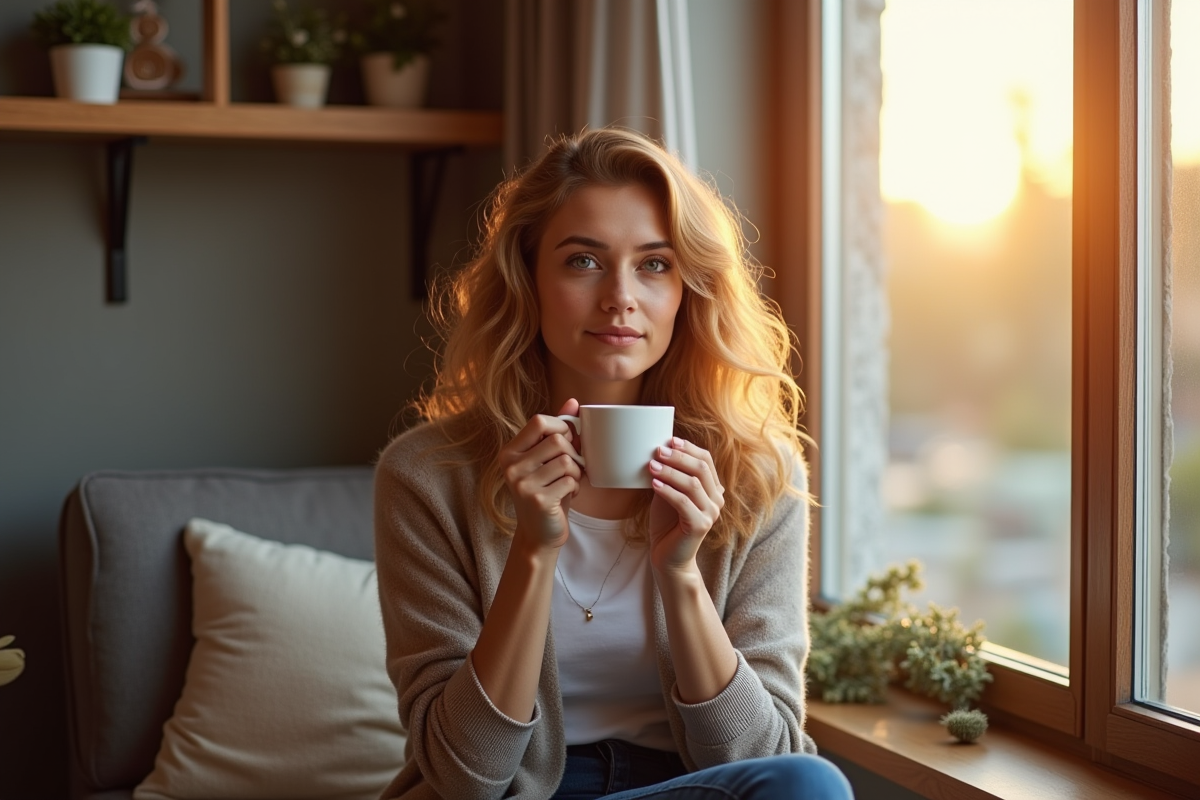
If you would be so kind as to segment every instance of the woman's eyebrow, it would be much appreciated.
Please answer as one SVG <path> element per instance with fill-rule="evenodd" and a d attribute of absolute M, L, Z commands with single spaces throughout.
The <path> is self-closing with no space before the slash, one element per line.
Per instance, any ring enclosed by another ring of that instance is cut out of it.
<path fill-rule="evenodd" d="M 558 249 L 570 244 L 574 244 L 604 250 L 608 250 L 609 246 L 601 241 L 582 236 L 574 235 L 567 237 L 554 248 Z"/>
<path fill-rule="evenodd" d="M 558 249 L 570 244 L 580 245 L 597 249 L 606 250 L 610 249 L 607 244 L 598 240 L 583 236 L 573 235 L 566 238 L 553 248 Z M 669 241 L 662 240 L 644 244 L 637 247 L 636 250 L 640 252 L 661 249 L 673 249 Z"/>

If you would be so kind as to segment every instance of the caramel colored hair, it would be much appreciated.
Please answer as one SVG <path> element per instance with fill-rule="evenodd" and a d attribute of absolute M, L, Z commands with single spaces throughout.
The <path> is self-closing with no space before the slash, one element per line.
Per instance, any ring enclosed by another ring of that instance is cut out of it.
<path fill-rule="evenodd" d="M 719 547 L 752 534 L 760 519 L 789 488 L 806 438 L 797 426 L 803 397 L 788 368 L 793 342 L 776 304 L 763 296 L 757 284 L 762 270 L 748 255 L 739 220 L 715 189 L 691 173 L 678 159 L 641 134 L 608 127 L 556 139 L 539 160 L 495 189 L 482 225 L 482 238 L 473 260 L 438 285 L 432 315 L 444 338 L 434 385 L 413 404 L 423 418 L 442 425 L 453 444 L 462 447 L 481 468 L 480 503 L 499 527 L 510 532 L 515 528 L 509 493 L 498 463 L 498 452 L 537 413 L 548 413 L 549 390 L 534 273 L 536 251 L 546 223 L 576 189 L 588 186 L 645 185 L 661 199 L 684 288 L 672 340 L 663 358 L 645 373 L 640 403 L 675 406 L 676 434 L 709 450 L 726 493 L 725 508 L 705 542 Z M 635 528 L 643 530 L 650 499 L 649 491 L 635 518 Z"/>

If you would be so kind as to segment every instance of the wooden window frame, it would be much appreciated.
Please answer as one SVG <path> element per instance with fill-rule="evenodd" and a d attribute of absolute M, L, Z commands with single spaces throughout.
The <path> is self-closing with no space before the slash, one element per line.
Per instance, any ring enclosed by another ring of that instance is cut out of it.
<path fill-rule="evenodd" d="M 1138 0 L 1075 0 L 1075 123 L 1073 233 L 1074 328 L 1073 365 L 1073 484 L 1072 595 L 1081 595 L 1082 604 L 1072 611 L 1072 674 L 1080 674 L 1083 693 L 1083 739 L 1097 760 L 1124 771 L 1161 773 L 1174 780 L 1161 782 L 1170 789 L 1177 780 L 1192 788 L 1200 786 L 1200 726 L 1133 703 L 1132 684 L 1134 666 L 1135 484 L 1138 248 L 1137 83 Z"/>
<path fill-rule="evenodd" d="M 1138 780 L 1186 795 L 1200 787 L 1200 726 L 1132 702 L 1133 651 L 1137 282 L 1137 0 L 1074 0 L 1074 177 L 1072 221 L 1072 442 L 1070 678 L 1066 681 L 999 655 L 991 661 L 995 680 L 981 703 L 994 718 L 1046 741 L 1049 745 L 1088 758 Z M 798 368 L 808 402 L 804 425 L 819 445 L 810 455 L 813 493 L 821 498 L 821 218 L 821 0 L 773 0 L 772 109 L 768 146 L 775 166 L 771 223 L 776 234 L 767 261 L 778 266 L 769 288 L 799 340 Z M 820 565 L 820 515 L 814 513 L 810 563 Z M 814 600 L 821 597 L 821 572 L 814 568 L 809 587 Z"/>

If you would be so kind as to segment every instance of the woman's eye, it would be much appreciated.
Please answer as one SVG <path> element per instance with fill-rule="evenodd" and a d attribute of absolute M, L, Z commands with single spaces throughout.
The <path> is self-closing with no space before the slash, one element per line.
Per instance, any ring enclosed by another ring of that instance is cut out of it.
<path fill-rule="evenodd" d="M 579 254 L 569 259 L 568 264 L 573 267 L 583 270 L 589 270 L 598 268 L 598 264 L 592 256 L 584 254 Z"/>
<path fill-rule="evenodd" d="M 644 271 L 655 274 L 663 273 L 670 269 L 670 264 L 662 258 L 652 258 L 643 263 L 642 268 Z"/>

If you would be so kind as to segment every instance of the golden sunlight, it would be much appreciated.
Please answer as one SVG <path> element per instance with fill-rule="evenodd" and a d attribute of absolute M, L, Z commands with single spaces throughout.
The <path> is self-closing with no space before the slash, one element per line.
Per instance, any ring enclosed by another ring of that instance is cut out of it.
<path fill-rule="evenodd" d="M 1171 5 L 1171 63 L 1172 77 L 1171 106 L 1172 128 L 1172 154 L 1175 167 L 1190 166 L 1200 164 L 1200 103 L 1195 102 L 1200 93 L 1200 48 L 1197 36 L 1200 31 L 1200 0 L 1174 0 Z"/>
<path fill-rule="evenodd" d="M 1038 0 L 889 0 L 882 16 L 883 103 L 881 113 L 880 181 L 886 202 L 916 202 L 944 222 L 959 225 L 984 223 L 1006 210 L 1017 195 L 1023 178 L 1039 183 L 1050 195 L 1065 196 L 1071 193 L 1072 101 L 1072 3 Z"/>

